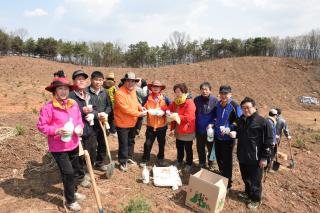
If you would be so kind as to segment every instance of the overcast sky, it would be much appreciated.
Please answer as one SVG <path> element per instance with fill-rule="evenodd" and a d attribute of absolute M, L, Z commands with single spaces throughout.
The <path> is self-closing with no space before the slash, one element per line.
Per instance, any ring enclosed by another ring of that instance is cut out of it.
<path fill-rule="evenodd" d="M 288 35 L 298 35 L 306 33 L 313 29 L 319 29 L 320 21 L 320 4 L 318 0 L 192 0 L 52 0 L 48 1 L 34 0 L 11 0 L 1 4 L 0 11 L 0 28 L 8 32 L 24 27 L 33 38 L 44 37 L 53 37 L 57 39 L 61 38 L 65 40 L 76 41 L 117 41 L 126 44 L 135 43 L 139 41 L 146 41 L 151 45 L 159 45 L 165 41 L 173 31 L 186 32 L 193 39 L 201 40 L 209 37 L 218 39 L 225 38 L 245 38 L 259 36 L 277 36 L 284 37 Z"/>

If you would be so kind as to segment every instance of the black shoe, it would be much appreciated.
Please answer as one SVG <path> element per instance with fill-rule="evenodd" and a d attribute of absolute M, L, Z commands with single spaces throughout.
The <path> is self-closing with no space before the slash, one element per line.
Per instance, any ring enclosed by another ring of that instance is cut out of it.
<path fill-rule="evenodd" d="M 163 167 L 167 166 L 163 159 L 158 159 L 156 164 L 157 164 L 158 167 Z"/>

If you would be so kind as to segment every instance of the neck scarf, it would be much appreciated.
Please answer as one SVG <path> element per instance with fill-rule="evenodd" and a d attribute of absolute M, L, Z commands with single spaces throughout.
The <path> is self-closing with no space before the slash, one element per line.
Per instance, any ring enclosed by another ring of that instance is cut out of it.
<path fill-rule="evenodd" d="M 75 101 L 72 99 L 68 99 L 70 98 L 60 101 L 57 100 L 56 97 L 53 97 L 52 102 L 54 107 L 59 108 L 63 110 L 66 110 L 70 108 L 74 105 Z"/>
<path fill-rule="evenodd" d="M 180 97 L 175 99 L 174 101 L 176 105 L 180 105 L 185 103 L 188 96 L 188 93 L 182 93 L 184 94 Z"/>

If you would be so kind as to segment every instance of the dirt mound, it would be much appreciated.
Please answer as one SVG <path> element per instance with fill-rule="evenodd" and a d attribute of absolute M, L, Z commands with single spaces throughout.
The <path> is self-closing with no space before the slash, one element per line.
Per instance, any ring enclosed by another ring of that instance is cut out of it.
<path fill-rule="evenodd" d="M 212 83 L 215 96 L 221 84 L 230 84 L 233 90 L 234 98 L 239 102 L 245 96 L 253 97 L 257 102 L 260 113 L 265 114 L 269 108 L 276 106 L 281 107 L 293 134 L 293 142 L 295 146 L 293 152 L 297 165 L 294 170 L 284 171 L 268 175 L 267 181 L 264 185 L 264 203 L 261 208 L 261 212 L 319 212 L 320 200 L 320 187 L 318 163 L 320 159 L 320 106 L 301 106 L 297 97 L 304 95 L 320 98 L 320 66 L 304 61 L 282 58 L 256 57 L 231 58 L 186 65 L 180 65 L 146 69 L 120 68 L 85 67 L 33 58 L 19 57 L 0 57 L 0 130 L 1 135 L 6 135 L 8 131 L 20 132 L 23 134 L 5 136 L 0 142 L 0 205 L 4 212 L 37 212 L 41 211 L 56 212 L 64 211 L 62 204 L 62 195 L 60 178 L 50 154 L 47 154 L 46 138 L 37 131 L 35 127 L 40 107 L 51 98 L 50 94 L 43 89 L 51 82 L 53 72 L 61 69 L 65 70 L 70 80 L 73 71 L 77 69 L 83 69 L 90 74 L 94 70 L 99 70 L 105 73 L 113 71 L 118 82 L 126 71 L 133 71 L 138 75 L 150 81 L 158 78 L 167 86 L 166 93 L 172 97 L 172 86 L 178 82 L 186 82 L 194 97 L 199 94 L 199 84 L 205 80 Z M 181 189 L 176 191 L 166 188 L 157 188 L 151 185 L 142 185 L 140 180 L 141 170 L 136 167 L 131 167 L 128 173 L 122 173 L 116 170 L 114 177 L 110 180 L 105 180 L 100 172 L 96 174 L 98 184 L 103 204 L 111 212 L 120 212 L 127 203 L 138 194 L 152 202 L 154 212 L 187 212 L 191 210 L 184 206 L 185 192 Z M 234 190 L 230 192 L 223 212 L 243 212 L 247 211 L 244 203 L 238 200 L 235 193 L 243 189 L 243 185 L 240 175 L 236 158 L 234 164 Z M 176 157 L 175 140 L 168 135 L 165 157 L 167 163 L 172 163 Z M 89 196 L 83 204 L 84 212 L 94 212 L 96 208 L 93 194 L 87 189 L 79 189 Z M 136 159 L 140 160 L 143 149 L 144 133 L 136 141 Z M 112 156 L 116 160 L 117 150 L 117 139 L 110 138 Z M 280 148 L 282 152 L 290 154 L 285 140 Z M 154 161 L 157 151 L 157 144 L 151 154 Z M 183 175 L 183 183 L 188 184 L 188 175 Z M 194 155 L 197 159 L 196 148 L 194 144 Z M 281 164 L 287 165 L 288 161 Z"/>

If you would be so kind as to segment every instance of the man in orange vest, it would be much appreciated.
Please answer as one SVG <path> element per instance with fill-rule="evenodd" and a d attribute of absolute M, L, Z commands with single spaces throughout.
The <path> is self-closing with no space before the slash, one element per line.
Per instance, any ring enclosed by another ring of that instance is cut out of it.
<path fill-rule="evenodd" d="M 120 80 L 123 84 L 116 92 L 115 96 L 114 111 L 115 123 L 117 131 L 118 137 L 119 148 L 118 149 L 118 160 L 120 164 L 120 171 L 128 171 L 127 163 L 136 164 L 133 159 L 135 139 L 135 125 L 139 117 L 145 116 L 147 112 L 144 109 L 139 103 L 137 97 L 135 89 L 138 80 L 133 72 L 129 72 Z"/>
<path fill-rule="evenodd" d="M 168 97 L 163 95 L 161 91 L 165 89 L 165 86 L 160 83 L 157 79 L 150 84 L 148 84 L 148 89 L 151 91 L 144 106 L 148 111 L 147 119 L 146 140 L 144 144 L 144 151 L 142 159 L 140 166 L 142 167 L 148 163 L 150 159 L 150 153 L 154 142 L 157 137 L 159 147 L 159 151 L 157 157 L 157 162 L 158 166 L 164 166 L 164 151 L 166 139 L 167 123 L 165 113 L 161 109 L 161 108 L 170 104 L 170 101 Z"/>

